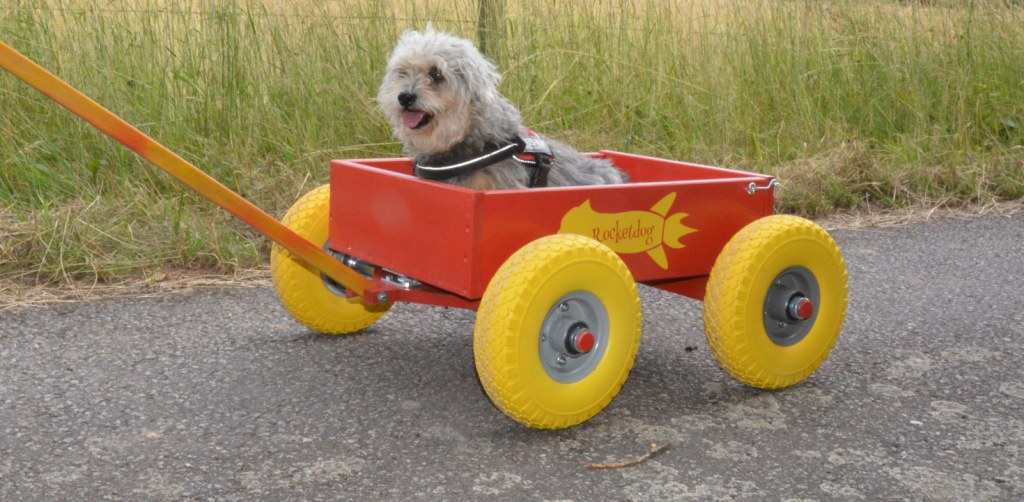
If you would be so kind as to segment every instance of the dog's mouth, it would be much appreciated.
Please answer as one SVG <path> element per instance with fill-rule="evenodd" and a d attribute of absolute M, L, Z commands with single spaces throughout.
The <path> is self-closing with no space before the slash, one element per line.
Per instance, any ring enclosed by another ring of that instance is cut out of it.
<path fill-rule="evenodd" d="M 422 111 L 405 111 L 403 114 L 403 121 L 406 128 L 413 129 L 419 129 L 424 127 L 429 124 L 433 117 L 433 115 Z"/>

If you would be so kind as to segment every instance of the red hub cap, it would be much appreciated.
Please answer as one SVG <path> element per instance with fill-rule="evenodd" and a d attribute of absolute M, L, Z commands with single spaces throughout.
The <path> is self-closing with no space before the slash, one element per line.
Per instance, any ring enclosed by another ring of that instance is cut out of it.
<path fill-rule="evenodd" d="M 579 353 L 588 353 L 593 349 L 596 340 L 593 334 L 588 331 L 579 331 L 574 337 L 573 342 L 574 348 L 576 348 Z"/>
<path fill-rule="evenodd" d="M 792 300 L 788 305 L 789 315 L 794 318 L 800 320 L 805 320 L 810 318 L 813 314 L 815 309 L 813 303 L 805 297 L 800 297 Z"/>

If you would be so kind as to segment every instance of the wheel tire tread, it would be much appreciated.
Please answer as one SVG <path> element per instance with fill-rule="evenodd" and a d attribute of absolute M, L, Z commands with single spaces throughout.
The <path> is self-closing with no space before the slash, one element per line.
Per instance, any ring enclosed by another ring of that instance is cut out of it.
<path fill-rule="evenodd" d="M 319 272 L 312 270 L 299 258 L 275 242 L 272 247 L 270 260 L 273 286 L 281 303 L 293 318 L 311 330 L 326 334 L 346 334 L 363 329 L 371 325 L 386 313 L 391 304 L 371 308 L 372 315 L 352 321 L 341 321 L 327 317 L 317 309 L 309 295 L 320 293 L 308 291 L 309 273 L 315 273 L 319 277 Z M 320 215 L 329 210 L 330 185 L 323 185 L 311 191 L 299 199 L 281 220 L 282 224 L 305 238 L 313 231 L 312 226 Z M 339 297 L 338 302 L 346 301 Z"/>
<path fill-rule="evenodd" d="M 639 296 L 629 270 L 614 253 L 596 241 L 579 235 L 561 234 L 539 239 L 528 244 L 512 255 L 493 277 L 482 300 L 475 331 L 474 355 L 480 380 L 487 394 L 498 408 L 517 421 L 531 427 L 547 429 L 557 429 L 572 426 L 587 420 L 606 406 L 621 388 L 635 359 L 642 319 L 639 303 Z M 530 278 L 544 275 L 570 262 L 583 259 L 606 259 L 610 253 L 616 259 L 604 261 L 615 265 L 615 273 L 630 277 L 635 305 L 635 329 L 633 347 L 623 374 L 619 376 L 616 385 L 594 406 L 576 415 L 558 417 L 553 419 L 527 397 L 518 377 L 516 362 L 518 341 L 515 336 L 506 336 L 506 332 L 517 332 L 527 312 L 515 308 L 518 298 L 536 294 L 537 286 Z"/>
<path fill-rule="evenodd" d="M 843 258 L 839 248 L 823 229 L 808 220 L 788 215 L 777 215 L 760 219 L 745 227 L 730 240 L 717 259 L 709 279 L 704 305 L 705 332 L 712 351 L 722 368 L 739 381 L 755 387 L 770 389 L 786 387 L 801 381 L 815 371 L 825 359 L 833 347 L 842 328 L 842 314 L 823 356 L 802 374 L 787 376 L 776 375 L 755 364 L 752 349 L 745 337 L 738 332 L 741 328 L 743 307 L 738 300 L 742 295 L 744 284 L 744 275 L 740 271 L 752 263 L 758 263 L 773 247 L 777 241 L 797 236 L 811 237 L 825 243 L 834 260 L 842 269 L 843 302 L 841 312 L 846 312 L 847 275 Z"/>

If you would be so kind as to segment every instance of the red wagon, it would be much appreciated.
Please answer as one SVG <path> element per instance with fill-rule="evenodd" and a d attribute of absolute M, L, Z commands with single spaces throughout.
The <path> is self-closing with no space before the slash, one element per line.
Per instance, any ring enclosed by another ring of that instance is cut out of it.
<path fill-rule="evenodd" d="M 765 388 L 786 387 L 804 379 L 824 362 L 842 329 L 847 299 L 846 267 L 837 245 L 821 228 L 802 218 L 773 215 L 773 177 L 606 151 L 594 155 L 607 158 L 630 175 L 630 184 L 479 192 L 417 179 L 407 158 L 332 162 L 330 184 L 303 196 L 279 222 L 0 41 L 0 65 L 275 241 L 270 263 L 275 289 L 283 305 L 299 322 L 322 333 L 345 334 L 372 325 L 397 301 L 478 309 L 474 346 L 476 365 L 485 390 L 497 407 L 526 426 L 545 428 L 569 427 L 591 418 L 609 403 L 629 375 L 640 339 L 641 311 L 636 282 L 704 301 L 705 332 L 716 358 L 732 376 L 750 385 Z"/>
<path fill-rule="evenodd" d="M 286 215 L 282 222 L 372 282 L 360 297 L 277 245 L 271 263 L 275 288 L 284 306 L 298 321 L 318 332 L 340 334 L 366 328 L 398 301 L 478 310 L 474 344 L 476 367 L 486 392 L 502 411 L 528 427 L 566 428 L 591 418 L 609 403 L 629 375 L 640 339 L 641 314 L 636 282 L 705 301 L 705 327 L 712 350 L 724 368 L 741 381 L 757 387 L 776 388 L 794 384 L 811 374 L 826 358 L 842 327 L 847 293 L 845 265 L 837 246 L 823 230 L 805 219 L 773 215 L 774 177 L 607 151 L 592 155 L 607 158 L 631 177 L 628 185 L 475 191 L 415 178 L 410 159 L 332 161 L 330 183 L 307 194 Z"/>

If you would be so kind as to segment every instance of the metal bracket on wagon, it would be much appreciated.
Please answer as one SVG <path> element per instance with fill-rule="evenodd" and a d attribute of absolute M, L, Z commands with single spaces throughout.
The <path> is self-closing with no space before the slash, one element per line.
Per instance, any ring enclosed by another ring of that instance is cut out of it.
<path fill-rule="evenodd" d="M 782 184 L 775 179 L 772 179 L 767 186 L 763 187 L 759 187 L 753 182 L 750 183 L 746 189 L 747 193 L 750 195 L 754 195 L 758 191 L 763 191 L 772 190 L 776 186 Z"/>

